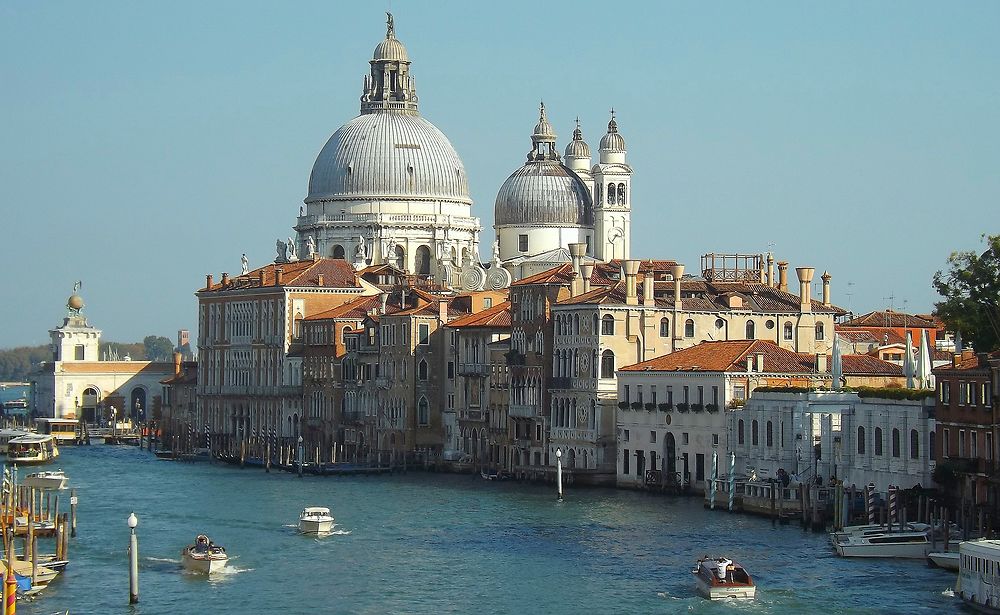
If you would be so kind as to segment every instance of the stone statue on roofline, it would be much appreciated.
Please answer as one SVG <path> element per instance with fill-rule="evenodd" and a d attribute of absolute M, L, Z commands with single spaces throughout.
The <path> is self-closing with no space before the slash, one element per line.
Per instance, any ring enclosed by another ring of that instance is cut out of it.
<path fill-rule="evenodd" d="M 306 250 L 308 258 L 313 258 L 316 252 L 316 245 L 313 235 L 308 235 L 306 241 Z"/>
<path fill-rule="evenodd" d="M 276 257 L 275 262 L 278 263 L 287 262 L 287 244 L 279 239 L 276 239 Z"/>
<path fill-rule="evenodd" d="M 287 253 L 286 260 L 289 262 L 295 262 L 299 260 L 296 252 L 296 248 L 295 244 L 289 236 L 286 243 L 287 249 Z"/>
<path fill-rule="evenodd" d="M 248 258 L 244 252 L 241 257 L 241 275 L 247 275 L 249 272 L 249 265 Z"/>

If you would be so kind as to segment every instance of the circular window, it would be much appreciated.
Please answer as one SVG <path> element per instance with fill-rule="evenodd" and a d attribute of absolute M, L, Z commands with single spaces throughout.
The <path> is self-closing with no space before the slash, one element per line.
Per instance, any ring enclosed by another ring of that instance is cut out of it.
<path fill-rule="evenodd" d="M 715 321 L 715 324 L 716 328 L 721 329 L 725 326 L 725 321 L 720 318 Z"/>
<path fill-rule="evenodd" d="M 671 423 L 671 417 L 669 414 L 665 416 L 665 423 L 668 425 L 672 424 Z"/>
<path fill-rule="evenodd" d="M 765 324 L 766 328 L 769 329 L 773 329 L 775 326 L 775 321 L 773 320 L 767 320 Z"/>

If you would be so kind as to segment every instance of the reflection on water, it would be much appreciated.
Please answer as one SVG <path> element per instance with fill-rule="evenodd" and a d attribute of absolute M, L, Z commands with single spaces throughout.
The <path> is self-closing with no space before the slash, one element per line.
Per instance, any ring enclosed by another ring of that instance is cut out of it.
<path fill-rule="evenodd" d="M 128 593 L 126 517 L 133 509 L 139 518 L 140 602 L 136 614 L 186 613 L 194 603 L 202 613 L 508 612 L 591 613 L 704 612 L 938 613 L 957 604 L 948 592 L 956 576 L 913 561 L 851 561 L 835 557 L 825 536 L 755 518 L 705 510 L 697 499 L 676 499 L 604 489 L 570 489 L 561 505 L 550 487 L 421 473 L 375 477 L 301 477 L 218 465 L 162 462 L 135 448 L 96 446 L 64 449 L 60 462 L 80 494 L 79 535 L 70 545 L 71 565 L 40 599 L 19 605 L 21 615 L 43 615 L 68 609 L 73 613 L 125 613 Z M 723 553 L 746 566 L 758 583 L 758 599 L 750 604 L 718 605 L 696 596 L 690 569 L 699 555 Z M 231 559 L 224 571 L 205 582 L 183 573 L 178 553 L 199 532 L 226 546 Z M 329 502 L 338 522 L 330 536 L 303 538 L 291 522 L 311 502 Z"/>

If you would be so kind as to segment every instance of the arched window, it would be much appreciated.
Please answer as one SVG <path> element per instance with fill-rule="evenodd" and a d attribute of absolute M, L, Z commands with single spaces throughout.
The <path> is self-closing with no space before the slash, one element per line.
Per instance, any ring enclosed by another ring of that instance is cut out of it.
<path fill-rule="evenodd" d="M 793 340 L 793 326 L 791 322 L 786 322 L 783 327 L 783 340 Z"/>
<path fill-rule="evenodd" d="M 418 366 L 418 376 L 419 380 L 424 381 L 428 380 L 428 365 L 425 360 L 421 360 Z"/>
<path fill-rule="evenodd" d="M 695 324 L 693 319 L 687 319 L 685 323 L 684 335 L 688 338 L 693 338 L 695 335 Z"/>
<path fill-rule="evenodd" d="M 771 421 L 767 421 L 766 426 L 766 447 L 773 447 L 773 425 Z"/>
<path fill-rule="evenodd" d="M 883 452 L 882 430 L 880 427 L 876 427 L 874 431 L 874 443 L 873 448 L 875 456 L 882 456 Z"/>
<path fill-rule="evenodd" d="M 417 248 L 415 255 L 415 273 L 420 274 L 429 274 L 431 271 L 431 255 L 430 250 L 426 245 L 422 245 Z"/>
<path fill-rule="evenodd" d="M 345 250 L 343 246 L 338 244 L 333 247 L 332 254 L 332 258 L 337 259 L 345 259 Z"/>
<path fill-rule="evenodd" d="M 896 458 L 900 457 L 900 453 L 901 443 L 900 433 L 898 429 L 894 428 L 892 431 L 892 436 L 891 449 L 892 457 Z"/>
<path fill-rule="evenodd" d="M 935 446 L 936 434 L 933 430 L 929 432 L 928 447 L 928 457 L 931 459 L 936 459 L 935 454 Z"/>
<path fill-rule="evenodd" d="M 611 314 L 607 314 L 602 317 L 601 322 L 601 335 L 614 335 L 615 331 L 615 325 L 614 318 Z"/>
<path fill-rule="evenodd" d="M 670 323 L 668 318 L 665 317 L 660 320 L 660 333 L 659 333 L 661 337 L 670 337 Z"/>
<path fill-rule="evenodd" d="M 607 187 L 607 200 L 608 204 L 612 205 L 616 204 L 616 200 L 615 196 L 616 194 L 615 183 L 609 183 Z"/>
<path fill-rule="evenodd" d="M 615 360 L 614 353 L 610 350 L 605 350 L 601 356 L 601 378 L 613 378 L 615 370 Z"/>
<path fill-rule="evenodd" d="M 402 246 L 396 245 L 394 249 L 394 259 L 392 265 L 401 270 L 405 270 L 405 252 Z"/>
<path fill-rule="evenodd" d="M 595 205 L 602 205 L 603 188 L 603 184 L 599 184 L 596 186 Z"/>
<path fill-rule="evenodd" d="M 429 425 L 429 406 L 426 397 L 421 396 L 421 397 L 418 403 L 418 421 L 420 425 Z"/>
<path fill-rule="evenodd" d="M 918 459 L 919 455 L 919 434 L 917 430 L 913 429 L 910 433 L 910 459 Z"/>
<path fill-rule="evenodd" d="M 825 331 L 824 328 L 824 323 L 818 322 L 815 326 L 815 340 L 820 341 L 824 340 Z"/>
<path fill-rule="evenodd" d="M 618 200 L 619 204 L 624 205 L 626 204 L 626 198 L 625 183 L 618 183 Z"/>
<path fill-rule="evenodd" d="M 857 451 L 859 455 L 864 455 L 866 450 L 865 429 L 862 425 L 858 427 L 857 444 Z"/>
<path fill-rule="evenodd" d="M 747 321 L 745 329 L 745 336 L 747 340 L 751 340 L 755 339 L 755 325 L 754 321 Z"/>
<path fill-rule="evenodd" d="M 573 335 L 579 335 L 580 333 L 579 318 L 579 314 L 573 314 Z"/>
<path fill-rule="evenodd" d="M 753 446 L 757 446 L 759 442 L 759 429 L 757 420 L 753 420 L 751 426 L 751 443 Z"/>
<path fill-rule="evenodd" d="M 599 318 L 597 314 L 593 314 L 593 326 L 592 330 L 595 335 L 598 334 L 599 330 Z"/>
<path fill-rule="evenodd" d="M 743 419 L 738 420 L 738 444 L 742 445 L 745 444 L 745 427 Z"/>

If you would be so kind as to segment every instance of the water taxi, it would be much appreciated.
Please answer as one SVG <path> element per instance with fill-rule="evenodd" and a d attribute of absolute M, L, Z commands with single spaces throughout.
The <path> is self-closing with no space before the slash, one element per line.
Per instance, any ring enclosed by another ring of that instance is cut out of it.
<path fill-rule="evenodd" d="M 854 534 L 838 540 L 834 547 L 839 555 L 845 557 L 886 558 L 924 559 L 930 550 L 931 543 L 925 531 L 887 532 L 872 534 Z"/>
<path fill-rule="evenodd" d="M 30 434 L 11 439 L 8 443 L 8 462 L 19 465 L 28 465 L 48 463 L 59 456 L 59 451 L 55 439 L 52 435 Z"/>
<path fill-rule="evenodd" d="M 191 571 L 206 574 L 211 574 L 219 571 L 227 565 L 228 557 L 224 547 L 214 544 L 205 534 L 201 534 L 196 537 L 195 543 L 184 548 L 181 554 L 184 568 Z"/>
<path fill-rule="evenodd" d="M 739 564 L 725 557 L 714 558 L 706 556 L 698 560 L 692 572 L 696 579 L 696 588 L 699 594 L 711 600 L 735 598 L 754 598 L 756 590 L 754 582 L 746 570 Z"/>
<path fill-rule="evenodd" d="M 10 428 L 12 429 L 0 429 L 0 453 L 6 455 L 8 448 L 9 440 L 30 434 L 30 431 L 23 429 Z"/>
<path fill-rule="evenodd" d="M 23 485 L 44 490 L 60 490 L 65 488 L 69 478 L 61 469 L 54 471 L 42 471 L 26 475 L 22 482 Z"/>
<path fill-rule="evenodd" d="M 967 604 L 977 610 L 990 613 L 1000 613 L 1000 540 L 963 541 L 959 547 L 959 573 L 955 593 L 959 597 Z"/>
<path fill-rule="evenodd" d="M 305 507 L 299 517 L 299 532 L 306 534 L 316 534 L 329 533 L 332 529 L 335 523 L 334 517 L 330 513 L 330 509 L 325 507 Z"/>
<path fill-rule="evenodd" d="M 52 435 L 60 445 L 74 444 L 78 441 L 79 437 L 77 432 L 79 427 L 79 421 L 75 419 L 68 419 L 44 417 L 35 419 L 35 423 L 38 433 L 43 434 Z"/>

